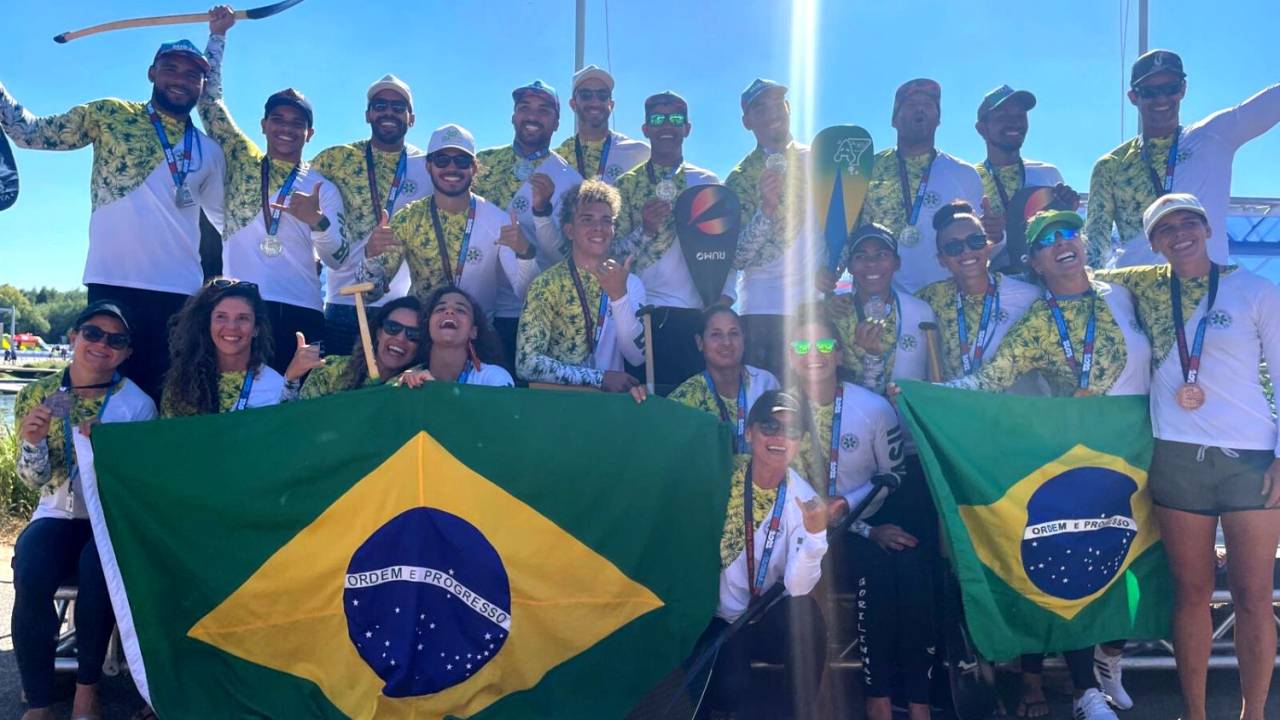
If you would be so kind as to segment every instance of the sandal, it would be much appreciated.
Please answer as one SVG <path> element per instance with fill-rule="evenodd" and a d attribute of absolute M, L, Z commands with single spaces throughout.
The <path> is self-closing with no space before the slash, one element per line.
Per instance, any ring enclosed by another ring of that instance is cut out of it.
<path fill-rule="evenodd" d="M 1050 707 L 1047 699 L 1031 700 L 1021 699 L 1015 711 L 1016 717 L 1023 718 L 1037 718 L 1049 716 L 1050 711 Z"/>

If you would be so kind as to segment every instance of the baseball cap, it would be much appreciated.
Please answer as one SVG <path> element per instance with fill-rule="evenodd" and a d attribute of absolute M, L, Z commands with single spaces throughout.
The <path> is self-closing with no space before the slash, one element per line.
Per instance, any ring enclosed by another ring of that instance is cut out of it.
<path fill-rule="evenodd" d="M 409 105 L 411 111 L 413 107 L 413 97 L 409 86 L 403 81 L 393 74 L 386 74 L 380 79 L 372 84 L 368 89 L 366 95 L 367 101 L 371 101 L 375 94 L 383 90 L 390 90 L 395 92 L 403 97 Z"/>
<path fill-rule="evenodd" d="M 901 104 L 912 94 L 923 94 L 933 100 L 940 110 L 941 87 L 937 81 L 926 78 L 917 78 L 904 83 L 896 90 L 891 118 L 895 116 Z"/>
<path fill-rule="evenodd" d="M 186 39 L 182 39 L 162 44 L 157 51 L 153 59 L 153 65 L 162 55 L 179 54 L 187 56 L 198 64 L 206 75 L 211 67 L 207 57 L 190 41 Z"/>
<path fill-rule="evenodd" d="M 576 91 L 577 87 L 583 82 L 590 79 L 597 79 L 602 81 L 611 92 L 614 88 L 615 84 L 614 79 L 610 73 L 596 65 L 592 64 L 584 67 L 576 72 L 572 78 L 572 90 Z"/>
<path fill-rule="evenodd" d="M 852 254 L 862 242 L 871 239 L 878 239 L 886 244 L 894 253 L 898 255 L 898 243 L 890 230 L 884 226 L 877 223 L 869 223 L 856 228 L 851 236 L 849 244 L 849 253 Z"/>
<path fill-rule="evenodd" d="M 269 96 L 264 106 L 264 117 L 268 117 L 273 109 L 280 106 L 291 106 L 296 108 L 306 116 L 308 128 L 313 125 L 314 120 L 312 104 L 300 93 L 292 88 L 287 88 Z"/>
<path fill-rule="evenodd" d="M 649 96 L 645 101 L 644 105 L 646 113 L 655 105 L 663 103 L 676 104 L 688 109 L 687 101 L 680 95 L 674 91 L 670 90 L 666 90 Z"/>
<path fill-rule="evenodd" d="M 977 120 L 983 120 L 987 114 L 1008 101 L 1012 101 L 1021 104 L 1024 110 L 1032 110 L 1036 105 L 1036 98 L 1031 92 L 1023 90 L 1015 90 L 1006 84 L 999 87 L 987 93 L 984 97 L 977 111 Z"/>
<path fill-rule="evenodd" d="M 1143 225 L 1144 231 L 1149 237 L 1153 229 L 1160 219 L 1173 212 L 1184 210 L 1198 213 L 1207 223 L 1207 212 L 1201 203 L 1194 195 L 1187 193 L 1169 193 L 1158 198 L 1147 207 L 1143 214 Z"/>
<path fill-rule="evenodd" d="M 773 80 L 761 78 L 756 78 L 741 94 L 741 108 L 745 112 L 752 103 L 757 99 L 766 93 L 773 92 L 786 93 L 789 88 Z"/>
<path fill-rule="evenodd" d="M 1131 87 L 1135 87 L 1148 77 L 1155 74 L 1165 72 L 1174 74 L 1182 78 L 1186 77 L 1180 56 L 1171 51 L 1162 49 L 1154 49 L 1137 58 L 1132 66 L 1131 77 Z"/>
<path fill-rule="evenodd" d="M 800 403 L 794 396 L 782 390 L 774 389 L 763 392 L 751 407 L 747 420 L 747 425 L 754 425 L 769 419 L 776 413 L 783 412 L 798 413 L 800 409 Z"/>
<path fill-rule="evenodd" d="M 1077 213 L 1069 210 L 1048 210 L 1036 213 L 1028 221 L 1025 236 L 1029 245 L 1034 247 L 1038 238 L 1049 230 L 1072 229 L 1077 230 L 1084 226 L 1083 218 Z"/>
<path fill-rule="evenodd" d="M 92 318 L 101 315 L 106 315 L 114 317 L 119 320 L 126 332 L 130 331 L 129 323 L 125 314 L 120 305 L 110 300 L 102 300 L 90 304 L 77 315 L 73 326 L 77 328 Z"/>
<path fill-rule="evenodd" d="M 523 96 L 528 93 L 532 93 L 544 95 L 552 100 L 558 113 L 560 110 L 560 102 L 555 88 L 539 79 L 536 79 L 529 84 L 519 87 L 512 91 L 512 95 L 513 101 L 518 103 Z"/>
<path fill-rule="evenodd" d="M 459 149 L 474 157 L 476 153 L 474 137 L 467 129 L 455 124 L 447 124 L 435 130 L 430 137 L 427 149 L 428 156 L 440 150 L 450 148 Z"/>

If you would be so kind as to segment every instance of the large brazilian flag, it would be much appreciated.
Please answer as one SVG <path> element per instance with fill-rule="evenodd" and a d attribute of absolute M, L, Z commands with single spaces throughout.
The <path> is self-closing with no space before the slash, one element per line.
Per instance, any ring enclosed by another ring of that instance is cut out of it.
<path fill-rule="evenodd" d="M 967 625 L 978 650 L 988 660 L 1007 660 L 1022 654 L 1076 649 L 1111 640 L 1164 638 L 1169 635 L 1173 590 L 1146 483 L 1152 443 L 1147 396 L 1044 398 L 988 394 L 904 381 L 898 403 L 917 443 L 938 510 L 951 563 L 960 583 Z"/>
<path fill-rule="evenodd" d="M 622 718 L 633 702 L 689 652 L 718 603 L 719 546 L 730 473 L 730 433 L 710 416 L 660 399 L 637 406 L 629 397 L 432 384 L 417 390 L 387 386 L 234 414 L 97 427 L 92 435 L 96 472 L 85 472 L 85 491 L 135 682 L 162 718 Z"/>

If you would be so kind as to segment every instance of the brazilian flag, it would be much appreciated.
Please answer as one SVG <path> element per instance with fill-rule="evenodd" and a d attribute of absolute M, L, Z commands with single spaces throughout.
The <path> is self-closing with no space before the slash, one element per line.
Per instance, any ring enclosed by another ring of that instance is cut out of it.
<path fill-rule="evenodd" d="M 1146 483 L 1152 442 L 1147 396 L 1046 398 L 998 395 L 905 382 L 898 403 L 916 441 L 940 516 L 950 560 L 960 583 L 967 625 L 978 650 L 987 660 L 1008 660 L 1021 654 L 1070 650 L 1119 639 L 1155 639 L 1169 636 L 1173 590 Z"/>
<path fill-rule="evenodd" d="M 97 427 L 92 435 L 96 472 L 85 473 L 85 491 L 135 682 L 162 718 L 617 718 L 688 653 L 717 606 L 719 551 L 731 463 L 729 430 L 707 415 L 660 399 L 637 406 L 630 397 L 432 384 L 419 389 L 380 387 L 241 413 Z"/>

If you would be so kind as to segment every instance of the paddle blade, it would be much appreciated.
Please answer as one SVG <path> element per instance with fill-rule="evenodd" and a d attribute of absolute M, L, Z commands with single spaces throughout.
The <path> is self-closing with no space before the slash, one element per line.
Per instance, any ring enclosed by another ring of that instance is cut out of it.
<path fill-rule="evenodd" d="M 712 305 L 720 296 L 735 256 L 741 220 L 741 205 L 737 195 L 730 189 L 718 183 L 687 188 L 677 199 L 674 214 L 676 232 L 681 244 L 682 253 L 696 288 L 705 305 Z"/>
<path fill-rule="evenodd" d="M 6 210 L 16 202 L 19 191 L 19 181 L 16 163 L 7 140 L 3 133 L 0 133 L 0 211 Z"/>
<path fill-rule="evenodd" d="M 822 219 L 824 243 L 827 253 L 829 269 L 835 270 L 848 238 L 858 219 L 868 188 L 874 162 L 874 145 L 870 134 L 862 127 L 851 125 L 840 125 L 826 128 L 817 134 L 812 145 L 810 189 L 817 217 Z"/>
<path fill-rule="evenodd" d="M 1058 199 L 1052 186 L 1029 186 L 1023 188 L 1013 195 L 1009 202 L 1009 215 L 1006 220 L 1005 234 L 1006 246 L 1003 252 L 992 260 L 992 269 L 998 269 L 1010 272 L 1023 272 L 1026 268 L 1021 258 L 1027 254 L 1027 242 L 1026 233 L 1027 221 L 1038 212 L 1050 209 L 1074 210 Z"/>

